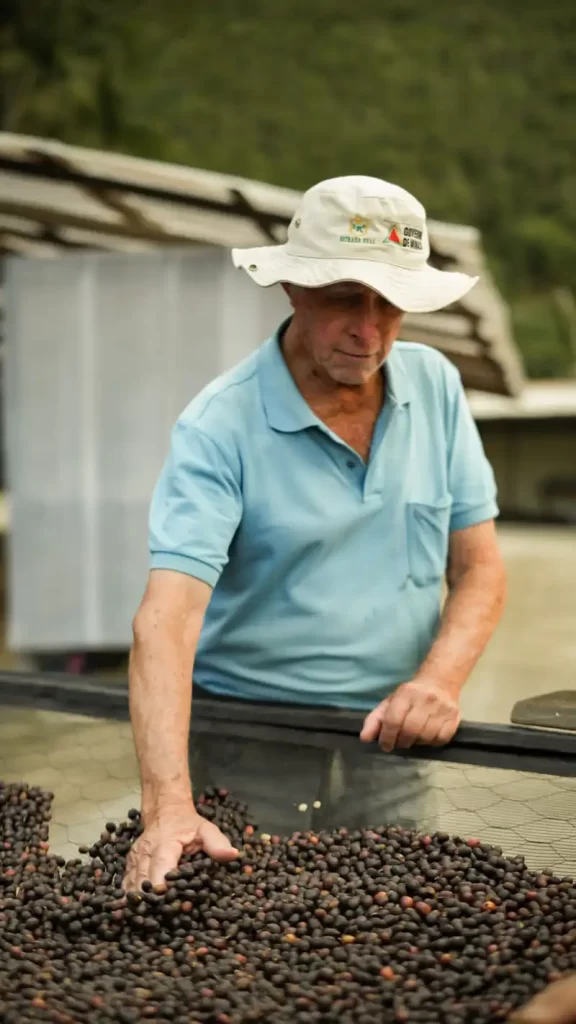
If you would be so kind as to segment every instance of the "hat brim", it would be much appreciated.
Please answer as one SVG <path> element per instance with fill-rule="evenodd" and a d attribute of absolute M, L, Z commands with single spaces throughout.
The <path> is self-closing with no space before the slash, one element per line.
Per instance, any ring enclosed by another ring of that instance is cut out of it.
<path fill-rule="evenodd" d="M 438 311 L 457 301 L 469 292 L 479 279 L 459 272 L 440 271 L 427 264 L 423 268 L 407 269 L 382 261 L 367 259 L 334 259 L 296 256 L 286 251 L 285 245 L 245 249 L 232 249 L 234 266 L 245 270 L 256 284 L 266 287 L 283 282 L 310 288 L 317 288 L 344 281 L 351 281 L 363 284 L 377 292 L 404 312 L 421 313 Z"/>

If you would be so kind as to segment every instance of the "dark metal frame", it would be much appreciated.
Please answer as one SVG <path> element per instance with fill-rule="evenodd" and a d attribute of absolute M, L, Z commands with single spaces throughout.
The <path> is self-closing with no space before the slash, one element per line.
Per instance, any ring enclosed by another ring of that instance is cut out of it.
<path fill-rule="evenodd" d="M 358 737 L 364 717 L 361 713 L 346 710 L 263 704 L 231 700 L 209 699 L 202 697 L 194 700 L 193 713 L 194 731 L 269 741 L 274 740 L 328 748 L 359 743 Z M 409 751 L 394 752 L 412 758 L 508 769 L 576 778 L 576 735 L 550 730 L 467 722 L 462 724 L 451 743 L 441 748 L 419 746 Z M 127 685 L 124 681 L 112 682 L 82 677 L 0 672 L 0 704 L 122 720 L 129 718 Z M 374 744 L 362 748 L 370 755 L 378 751 Z"/>

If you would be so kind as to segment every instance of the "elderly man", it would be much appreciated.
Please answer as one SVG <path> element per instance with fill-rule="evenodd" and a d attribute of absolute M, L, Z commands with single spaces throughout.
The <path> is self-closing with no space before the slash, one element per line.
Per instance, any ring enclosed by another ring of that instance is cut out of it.
<path fill-rule="evenodd" d="M 366 713 L 360 740 L 380 742 L 383 750 L 449 742 L 459 723 L 459 693 L 500 618 L 506 583 L 495 534 L 496 488 L 455 367 L 430 347 L 398 341 L 404 312 L 432 312 L 460 300 L 476 279 L 431 268 L 425 211 L 419 202 L 402 188 L 374 178 L 355 176 L 324 181 L 307 192 L 291 222 L 287 244 L 233 252 L 234 261 L 261 287 L 282 283 L 294 313 L 253 356 L 203 389 L 175 424 L 169 454 L 153 497 L 150 525 L 151 570 L 145 595 L 135 618 L 130 670 L 131 712 L 141 771 L 145 830 L 131 858 L 126 885 L 161 879 L 183 852 L 202 848 L 220 860 L 237 856 L 227 839 L 195 812 L 187 764 L 192 683 L 213 695 L 260 701 L 350 708 Z M 446 574 L 450 595 L 441 611 L 442 584 Z"/>

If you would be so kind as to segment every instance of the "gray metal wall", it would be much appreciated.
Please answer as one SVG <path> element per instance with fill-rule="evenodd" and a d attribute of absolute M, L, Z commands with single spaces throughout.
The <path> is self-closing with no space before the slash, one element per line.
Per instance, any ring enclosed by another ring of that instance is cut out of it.
<path fill-rule="evenodd" d="M 226 250 L 209 247 L 132 254 L 74 254 L 58 260 L 9 260 L 6 278 L 6 332 L 5 425 L 8 484 L 11 507 L 8 594 L 8 644 L 15 649 L 40 650 L 128 646 L 131 638 L 131 620 L 145 586 L 147 570 L 147 515 L 152 489 L 167 451 L 170 429 L 179 412 L 208 381 L 246 356 L 272 332 L 289 307 L 280 289 L 258 290 L 243 273 L 234 269 Z"/>

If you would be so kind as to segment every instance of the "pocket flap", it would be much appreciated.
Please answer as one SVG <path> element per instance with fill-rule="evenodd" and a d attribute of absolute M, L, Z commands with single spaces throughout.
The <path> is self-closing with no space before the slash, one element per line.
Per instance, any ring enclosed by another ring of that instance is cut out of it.
<path fill-rule="evenodd" d="M 446 499 L 434 504 L 415 502 L 407 504 L 408 557 L 411 577 L 417 585 L 423 586 L 439 580 L 444 576 L 447 560 L 450 516 L 452 503 L 451 499 Z"/>

